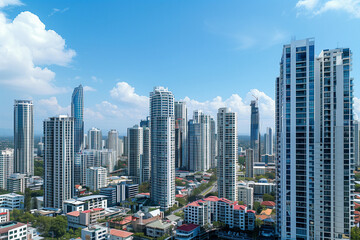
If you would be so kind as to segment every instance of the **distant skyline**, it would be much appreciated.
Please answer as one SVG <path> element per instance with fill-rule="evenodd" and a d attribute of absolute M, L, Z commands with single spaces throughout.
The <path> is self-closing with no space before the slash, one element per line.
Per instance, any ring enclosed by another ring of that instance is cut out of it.
<path fill-rule="evenodd" d="M 223 1 L 148 1 L 144 0 L 104 1 L 81 1 L 0 0 L 0 87 L 1 91 L 0 98 L 2 113 L 0 120 L 0 132 L 13 132 L 13 99 L 31 99 L 34 104 L 34 135 L 42 134 L 43 120 L 61 114 L 71 115 L 71 96 L 73 89 L 81 83 L 84 87 L 84 111 L 85 133 L 92 127 L 100 128 L 105 136 L 110 129 L 117 129 L 121 135 L 125 135 L 127 128 L 137 124 L 149 114 L 149 94 L 155 86 L 166 86 L 174 95 L 176 100 L 186 100 L 188 108 L 188 117 L 192 116 L 193 111 L 199 109 L 215 118 L 219 107 L 228 106 L 238 115 L 238 134 L 250 135 L 250 101 L 259 98 L 260 120 L 260 132 L 265 133 L 267 127 L 274 127 L 274 110 L 275 80 L 279 73 L 279 65 L 283 44 L 289 44 L 293 38 L 299 39 L 314 37 L 316 46 L 315 52 L 316 56 L 324 49 L 332 49 L 338 47 L 349 47 L 353 53 L 353 70 L 351 75 L 354 79 L 355 90 L 354 107 L 355 113 L 360 114 L 360 102 L 358 94 L 360 35 L 356 30 L 360 22 L 360 2 L 355 0 L 322 0 L 260 1 L 246 2 L 233 0 Z"/>

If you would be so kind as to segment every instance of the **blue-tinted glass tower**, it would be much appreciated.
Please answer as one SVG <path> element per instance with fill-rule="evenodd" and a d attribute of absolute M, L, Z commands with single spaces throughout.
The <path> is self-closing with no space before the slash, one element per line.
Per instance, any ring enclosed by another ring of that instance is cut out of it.
<path fill-rule="evenodd" d="M 84 141 L 84 127 L 83 114 L 84 110 L 83 93 L 83 89 L 82 85 L 79 85 L 79 86 L 75 88 L 72 95 L 71 108 L 71 115 L 74 119 L 75 120 L 74 127 L 74 151 L 76 152 L 80 152 L 84 145 L 83 143 Z"/>
<path fill-rule="evenodd" d="M 259 111 L 258 104 L 257 100 L 255 101 L 251 101 L 250 107 L 251 105 L 251 123 L 250 142 L 250 148 L 254 150 L 254 161 L 256 162 L 260 162 L 261 155 L 260 154 L 260 139 L 259 120 Z"/>

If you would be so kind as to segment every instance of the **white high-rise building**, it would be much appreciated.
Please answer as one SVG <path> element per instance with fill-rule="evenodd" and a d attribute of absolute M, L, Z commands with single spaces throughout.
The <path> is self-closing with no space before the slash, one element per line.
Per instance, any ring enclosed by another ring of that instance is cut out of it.
<path fill-rule="evenodd" d="M 110 150 L 116 151 L 117 156 L 120 157 L 119 145 L 118 140 L 119 142 L 119 135 L 117 131 L 118 130 L 113 129 L 108 132 L 107 145 L 107 149 L 112 149 Z"/>
<path fill-rule="evenodd" d="M 73 180 L 74 170 L 74 119 L 65 115 L 61 115 L 58 117 L 52 117 L 44 121 L 44 159 L 45 167 L 44 191 L 45 189 L 44 198 L 44 207 L 59 208 L 63 208 L 63 200 L 71 199 L 74 195 L 74 178 Z"/>
<path fill-rule="evenodd" d="M 202 111 L 196 110 L 198 111 L 194 111 L 193 119 L 189 121 L 189 131 L 188 135 L 189 141 L 189 150 L 188 152 L 190 168 L 188 169 L 191 171 L 207 171 L 211 166 L 211 118 L 209 115 L 205 115 Z"/>
<path fill-rule="evenodd" d="M 128 146 L 128 174 L 133 180 L 133 182 L 138 184 L 142 183 L 142 171 L 143 149 L 143 128 L 138 126 L 139 125 L 136 125 L 131 128 L 128 128 L 127 132 Z"/>
<path fill-rule="evenodd" d="M 150 181 L 151 163 L 151 137 L 150 128 L 148 127 L 143 127 L 143 148 L 142 167 L 142 182 L 148 182 Z"/>
<path fill-rule="evenodd" d="M 217 158 L 217 146 L 218 148 L 217 141 L 217 136 L 216 132 L 217 132 L 216 128 L 216 124 L 214 119 L 212 117 L 210 120 L 210 133 L 211 137 L 210 150 L 210 168 L 215 168 L 217 165 L 216 156 Z"/>
<path fill-rule="evenodd" d="M 238 185 L 238 201 L 244 202 L 243 203 L 250 209 L 254 208 L 253 207 L 253 199 L 254 189 L 246 185 Z"/>
<path fill-rule="evenodd" d="M 13 172 L 14 152 L 14 151 L 15 150 L 11 149 L 0 150 L 0 188 L 3 189 L 7 189 L 7 179 Z"/>
<path fill-rule="evenodd" d="M 175 114 L 175 164 L 176 168 L 188 168 L 188 149 L 187 142 L 188 144 L 187 137 L 188 132 L 187 129 L 187 110 L 186 103 L 182 101 L 176 101 L 174 102 Z"/>
<path fill-rule="evenodd" d="M 269 155 L 273 155 L 274 153 L 273 148 L 274 150 L 273 141 L 273 129 L 271 127 L 267 127 L 265 137 L 265 154 Z"/>
<path fill-rule="evenodd" d="M 220 108 L 217 115 L 218 152 L 218 162 L 217 166 L 218 170 L 218 194 L 220 198 L 225 198 L 233 201 L 237 201 L 237 177 L 236 173 L 237 169 L 237 120 L 236 113 L 231 111 L 229 108 Z"/>
<path fill-rule="evenodd" d="M 101 150 L 102 148 L 103 143 L 102 142 L 102 133 L 100 129 L 94 127 L 88 131 L 88 148 L 90 149 Z"/>
<path fill-rule="evenodd" d="M 101 189 L 100 188 L 106 187 L 108 185 L 107 182 L 107 169 L 103 167 L 89 167 L 86 171 L 86 186 L 93 191 L 97 191 Z"/>
<path fill-rule="evenodd" d="M 124 154 L 124 142 L 123 138 L 119 138 L 118 141 L 118 149 L 119 153 L 118 156 L 123 156 Z"/>
<path fill-rule="evenodd" d="M 151 142 L 151 198 L 154 203 L 160 205 L 161 209 L 165 210 L 173 206 L 175 202 L 175 128 L 174 105 L 174 96 L 167 88 L 161 87 L 155 87 L 153 92 L 150 93 L 150 120 Z"/>
<path fill-rule="evenodd" d="M 29 100 L 15 100 L 14 107 L 14 172 L 19 173 L 25 174 L 29 176 L 34 174 L 34 159 L 33 161 L 34 153 L 34 143 L 33 120 L 33 102 Z"/>
<path fill-rule="evenodd" d="M 280 76 L 276 82 L 276 159 L 278 180 L 277 185 L 277 219 L 278 229 L 281 239 L 342 239 L 350 237 L 350 230 L 354 225 L 353 211 L 354 183 L 354 147 L 352 102 L 353 102 L 353 81 L 350 77 L 351 53 L 349 49 L 324 50 L 315 60 L 314 39 L 294 41 L 284 46 L 280 67 Z"/>
<path fill-rule="evenodd" d="M 359 136 L 360 138 L 359 129 L 359 121 L 357 120 L 358 121 L 354 121 L 354 155 L 356 167 L 359 167 L 360 165 L 360 141 Z"/>

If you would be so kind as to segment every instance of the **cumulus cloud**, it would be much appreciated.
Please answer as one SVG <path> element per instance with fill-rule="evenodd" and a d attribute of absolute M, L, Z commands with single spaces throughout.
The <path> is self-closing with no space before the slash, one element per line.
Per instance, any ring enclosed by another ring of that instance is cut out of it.
<path fill-rule="evenodd" d="M 222 99 L 222 97 L 218 96 L 211 100 L 200 102 L 190 98 L 186 97 L 182 100 L 186 102 L 188 108 L 189 118 L 190 120 L 192 118 L 192 114 L 194 110 L 203 110 L 204 113 L 209 114 L 215 119 L 217 115 L 218 109 L 222 107 L 229 107 L 233 111 L 237 113 L 238 123 L 238 132 L 242 134 L 248 134 L 250 130 L 250 102 L 256 98 L 258 98 L 259 103 L 260 115 L 260 121 L 262 132 L 268 127 L 274 127 L 275 105 L 274 100 L 263 92 L 256 89 L 251 89 L 247 94 L 244 99 L 237 94 L 232 94 L 228 99 Z"/>
<path fill-rule="evenodd" d="M 118 82 L 114 88 L 110 91 L 110 96 L 114 99 L 122 103 L 132 104 L 137 106 L 140 107 L 148 107 L 148 104 L 149 100 L 147 96 L 142 96 L 135 93 L 135 88 L 131 86 L 126 82 Z"/>
<path fill-rule="evenodd" d="M 84 86 L 83 89 L 85 92 L 94 91 L 95 91 L 97 90 L 89 86 Z"/>
<path fill-rule="evenodd" d="M 67 66 L 76 54 L 74 50 L 68 49 L 63 38 L 53 30 L 46 30 L 44 23 L 34 14 L 26 11 L 21 13 L 13 20 L 7 19 L 4 13 L 0 12 L 0 84 L 19 90 L 34 94 L 52 94 L 66 91 L 66 89 L 60 88 L 54 85 L 55 73 L 45 66 L 54 65 Z M 10 0 L 4 1 L 0 4 L 7 4 Z"/>
<path fill-rule="evenodd" d="M 360 18 L 360 0 L 299 0 L 296 5 L 296 6 L 299 10 L 303 9 L 307 10 L 310 14 L 317 15 L 330 11 L 342 11 L 347 13 L 351 16 L 356 18 Z"/>
<path fill-rule="evenodd" d="M 1 8 L 12 5 L 23 5 L 23 3 L 21 1 L 17 0 L 0 0 L 0 8 Z"/>
<path fill-rule="evenodd" d="M 56 97 L 52 97 L 45 99 L 41 99 L 35 102 L 34 107 L 35 105 L 35 112 L 39 117 L 44 119 L 62 114 L 69 115 L 71 114 L 71 106 L 69 105 L 65 107 L 62 107 L 59 103 Z"/>

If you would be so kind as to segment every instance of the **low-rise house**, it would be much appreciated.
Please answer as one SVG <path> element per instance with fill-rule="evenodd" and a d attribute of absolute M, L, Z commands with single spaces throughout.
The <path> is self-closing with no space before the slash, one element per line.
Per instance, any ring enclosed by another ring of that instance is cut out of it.
<path fill-rule="evenodd" d="M 179 226 L 182 225 L 182 221 L 181 217 L 179 217 L 175 215 L 170 215 L 165 217 L 171 224 L 175 226 Z"/>
<path fill-rule="evenodd" d="M 9 210 L 4 208 L 0 208 L 0 223 L 6 222 L 10 221 L 10 212 Z"/>
<path fill-rule="evenodd" d="M 92 195 L 88 196 L 82 197 L 75 199 L 71 199 L 64 201 L 64 213 L 66 213 L 74 211 L 81 211 L 90 210 L 96 208 L 107 208 L 107 196 L 103 195 Z"/>
<path fill-rule="evenodd" d="M 212 196 L 188 204 L 183 210 L 184 212 L 184 221 L 187 223 L 191 223 L 202 226 L 208 223 L 212 223 L 218 221 L 222 222 L 227 225 L 231 228 L 238 228 L 242 230 L 253 230 L 255 226 L 255 212 L 247 209 L 246 205 L 239 205 L 236 201 L 234 202 L 224 198 L 219 198 Z"/>
<path fill-rule="evenodd" d="M 194 239 L 199 235 L 200 231 L 200 227 L 199 225 L 188 223 L 190 224 L 184 224 L 180 226 L 176 229 L 176 234 L 175 239 L 178 240 L 189 240 Z"/>
<path fill-rule="evenodd" d="M 133 233 L 125 231 L 114 229 L 110 229 L 109 235 L 108 239 L 111 240 L 132 240 L 133 238 Z"/>
<path fill-rule="evenodd" d="M 27 225 L 23 223 L 12 221 L 8 222 L 0 223 L 0 239 L 22 240 L 27 239 Z"/>
<path fill-rule="evenodd" d="M 10 210 L 17 209 L 23 209 L 24 207 L 24 196 L 19 194 L 13 193 L 8 193 L 10 194 L 6 194 L 0 195 L 0 207 L 2 208 L 6 208 Z"/>
<path fill-rule="evenodd" d="M 146 235 L 154 238 L 161 237 L 167 234 L 170 234 L 173 226 L 171 223 L 165 222 L 161 220 L 156 220 L 158 221 L 155 221 L 146 225 Z"/>
<path fill-rule="evenodd" d="M 84 228 L 92 224 L 98 223 L 97 222 L 97 220 L 102 219 L 104 219 L 105 215 L 105 212 L 103 208 L 94 208 L 94 209 L 82 211 L 74 211 L 66 214 L 68 222 L 68 227 L 76 229 L 77 228 Z"/>
<path fill-rule="evenodd" d="M 271 201 L 263 201 L 262 203 L 261 201 L 261 206 L 263 206 L 269 209 L 274 209 L 276 205 L 275 202 Z"/>
<path fill-rule="evenodd" d="M 154 217 L 145 219 L 139 218 L 133 218 L 133 222 L 132 220 L 131 225 L 132 229 L 136 232 L 143 232 L 145 233 L 147 223 L 148 224 L 162 219 L 163 218 L 159 215 Z"/>
<path fill-rule="evenodd" d="M 81 239 L 84 240 L 103 240 L 107 239 L 108 230 L 107 227 L 102 226 L 98 225 L 93 225 L 93 226 L 81 229 Z"/>
<path fill-rule="evenodd" d="M 29 240 L 40 240 L 45 238 L 39 235 L 41 234 L 37 231 L 37 229 L 33 227 L 28 227 L 27 230 L 27 235 Z"/>

